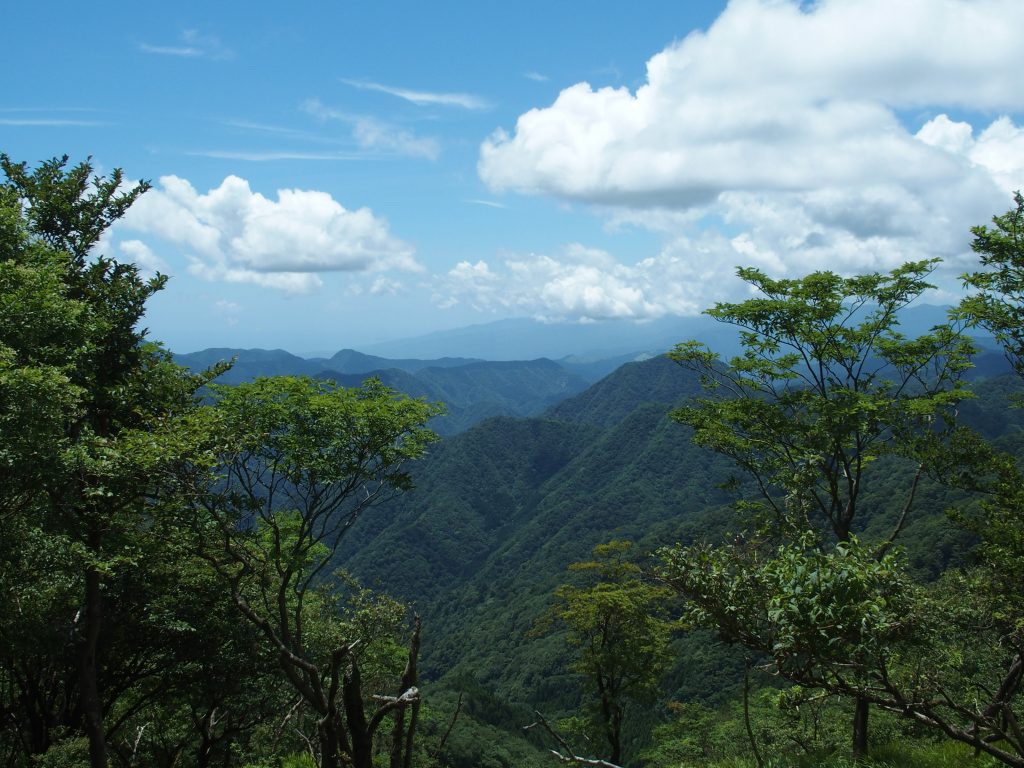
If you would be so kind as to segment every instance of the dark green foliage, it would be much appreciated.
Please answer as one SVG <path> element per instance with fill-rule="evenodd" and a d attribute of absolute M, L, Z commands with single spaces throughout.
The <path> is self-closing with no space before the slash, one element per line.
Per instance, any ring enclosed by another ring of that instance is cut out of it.
<path fill-rule="evenodd" d="M 600 397 L 576 405 L 579 421 L 491 420 L 437 446 L 414 474 L 416 488 L 401 498 L 388 514 L 369 516 L 355 528 L 342 557 L 369 583 L 378 581 L 416 604 L 431 632 L 424 638 L 424 669 L 434 678 L 445 674 L 443 686 L 456 688 L 471 673 L 487 691 L 521 710 L 519 727 L 535 719 L 529 706 L 540 706 L 553 717 L 579 707 L 579 678 L 566 669 L 569 659 L 558 638 L 527 640 L 526 635 L 572 561 L 585 559 L 593 547 L 614 536 L 650 541 L 643 552 L 665 540 L 687 536 L 688 520 L 710 505 L 724 504 L 730 496 L 715 487 L 729 478 L 727 463 L 681 440 L 667 413 L 679 400 L 674 387 L 649 399 L 663 403 L 630 408 L 630 399 L 646 368 L 657 378 L 662 370 L 679 379 L 678 369 L 662 357 L 624 368 L 602 385 Z M 670 691 L 686 689 L 702 696 L 718 696 L 725 649 L 698 644 L 692 647 L 703 668 L 718 675 L 705 684 L 683 672 L 669 674 Z M 651 719 L 641 712 L 635 734 L 631 727 L 624 740 L 631 745 L 645 742 Z M 593 425 L 608 406 L 625 416 L 604 430 Z M 383 553 L 401 550 L 407 554 L 397 562 Z M 625 385 L 616 393 L 615 383 L 621 375 Z"/>
<path fill-rule="evenodd" d="M 394 393 L 374 381 L 349 391 L 325 382 L 284 378 L 214 391 L 215 405 L 201 406 L 199 393 L 224 367 L 193 375 L 177 365 L 139 327 L 147 300 L 165 284 L 162 277 L 144 281 L 136 268 L 91 252 L 103 232 L 146 187 L 122 192 L 120 173 L 92 180 L 89 163 L 66 169 L 66 159 L 47 162 L 33 171 L 0 157 L 6 180 L 0 187 L 0 712 L 0 759 L 8 766 L 50 765 L 237 765 L 254 752 L 275 759 L 324 738 L 323 721 L 338 722 L 337 709 L 325 712 L 316 697 L 296 696 L 296 668 L 307 675 L 305 688 L 325 685 L 314 664 L 329 658 L 327 678 L 347 723 L 345 751 L 360 768 L 368 768 L 374 748 L 390 749 L 394 768 L 411 766 L 419 624 L 408 649 L 405 606 L 353 587 L 349 599 L 326 581 L 325 561 L 361 509 L 410 483 L 406 463 L 420 456 L 434 436 L 422 424 L 439 409 Z M 338 746 L 319 750 L 324 765 L 336 764 Z M 370 693 L 392 693 L 397 679 L 400 698 L 376 703 Z M 276 646 L 271 620 L 282 626 Z M 373 738 L 382 724 L 390 735 Z"/>
<path fill-rule="evenodd" d="M 353 531 L 342 557 L 368 583 L 380 583 L 416 605 L 430 630 L 424 639 L 424 670 L 444 687 L 458 692 L 472 674 L 474 690 L 486 690 L 487 701 L 504 702 L 521 714 L 510 724 L 507 714 L 486 723 L 499 723 L 507 739 L 520 739 L 516 728 L 534 720 L 531 707 L 538 707 L 554 719 L 579 710 L 581 678 L 566 670 L 571 660 L 558 638 L 527 640 L 526 634 L 571 562 L 586 559 L 592 547 L 613 538 L 633 538 L 646 553 L 668 541 L 716 540 L 738 528 L 728 503 L 736 492 L 720 488 L 735 472 L 729 462 L 691 444 L 667 415 L 671 408 L 699 390 L 699 381 L 662 357 L 626 366 L 592 389 L 555 407 L 548 415 L 567 414 L 567 421 L 501 419 L 489 421 L 437 445 L 413 473 L 416 487 L 386 511 L 365 517 Z M 743 669 L 742 657 L 707 633 L 694 633 L 674 642 L 676 664 L 667 672 L 661 694 L 664 700 L 700 701 L 716 707 L 737 697 Z M 961 563 L 975 539 L 943 514 L 955 496 L 925 478 L 918 489 L 917 515 L 906 524 L 900 539 L 916 572 L 933 578 L 949 564 Z M 864 537 L 880 539 L 892 533 L 891 499 L 901 498 L 916 468 L 893 458 L 876 462 L 873 488 L 861 499 Z M 978 383 L 978 396 L 963 405 L 984 422 L 1004 424 L 1004 395 L 1020 385 L 1001 379 Z M 656 707 L 641 713 L 636 725 L 643 732 L 657 722 Z M 630 743 L 649 743 L 649 733 L 629 734 Z M 663 384 L 644 392 L 639 386 L 646 377 Z M 468 708 L 454 733 L 476 718 Z M 617 414 L 605 429 L 598 426 L 609 413 Z M 634 403 L 637 394 L 650 405 Z M 387 553 L 404 552 L 398 560 Z"/>
<path fill-rule="evenodd" d="M 175 428 L 176 418 L 193 406 L 193 393 L 205 380 L 180 370 L 138 329 L 147 300 L 165 284 L 162 277 L 144 281 L 135 268 L 89 252 L 112 221 L 116 220 L 146 187 L 122 191 L 119 170 L 108 179 L 94 178 L 88 162 L 67 169 L 67 158 L 45 162 L 33 171 L 0 155 L 6 181 L 0 188 L 0 214 L 3 260 L 0 264 L 0 444 L 4 446 L 0 486 L 18 490 L 0 501 L 2 537 L 14 545 L 35 541 L 41 550 L 13 556 L 5 574 L 4 633 L 12 644 L 32 642 L 16 618 L 24 603 L 42 624 L 31 627 L 50 642 L 63 644 L 35 657 L 29 668 L 18 658 L 2 670 L 18 702 L 13 717 L 29 754 L 45 751 L 62 729 L 82 729 L 88 738 L 91 764 L 106 765 L 112 724 L 104 720 L 125 690 L 105 679 L 104 653 L 112 626 L 104 616 L 118 600 L 117 576 L 138 557 L 137 534 L 148 518 L 148 502 L 167 471 L 190 450 Z M 31 576 L 41 564 L 60 567 L 46 585 L 38 585 Z M 32 693 L 42 685 L 49 690 L 45 696 Z"/>
<path fill-rule="evenodd" d="M 641 673 L 619 707 L 621 759 L 631 765 L 743 764 L 751 752 L 746 724 L 772 765 L 836 764 L 855 696 L 917 719 L 873 715 L 878 739 L 923 745 L 940 730 L 1018 766 L 1022 643 L 1023 484 L 1014 458 L 1024 449 L 1024 412 L 1010 409 L 1021 381 L 994 377 L 991 364 L 976 378 L 974 399 L 962 399 L 964 341 L 924 311 L 923 339 L 895 333 L 896 312 L 923 286 L 926 263 L 859 279 L 823 274 L 788 282 L 745 271 L 768 294 L 763 301 L 718 307 L 713 313 L 744 324 L 746 350 L 728 370 L 691 345 L 677 353 L 747 399 L 698 399 L 701 380 L 663 356 L 624 366 L 587 391 L 572 369 L 592 375 L 607 363 L 487 363 L 467 359 L 387 360 L 344 350 L 330 359 L 304 360 L 279 351 L 244 351 L 221 389 L 181 369 L 139 327 L 147 299 L 165 284 L 89 250 L 145 186 L 124 193 L 119 174 L 92 180 L 90 167 L 52 160 L 33 170 L 4 159 L 0 191 L 0 742 L 4 765 L 302 766 L 348 760 L 362 766 L 531 768 L 551 764 L 543 733 L 522 731 L 540 709 L 567 736 L 592 736 L 601 717 L 601 674 L 625 658 Z M 991 330 L 1019 366 L 1019 197 L 1017 210 L 974 232 L 987 272 L 967 278 L 980 292 L 959 315 Z M 669 542 L 667 578 L 693 597 L 687 618 L 717 629 L 686 632 L 664 650 L 665 587 L 648 584 L 630 561 L 598 558 L 574 574 L 609 578 L 565 586 L 565 567 L 612 539 L 632 539 L 639 559 Z M 941 745 L 880 756 L 897 765 L 961 765 L 965 755 Z M 416 668 L 419 624 L 378 586 L 409 602 L 424 618 L 422 663 Z M 422 421 L 455 435 L 414 466 L 430 439 Z M 763 665 L 809 685 L 801 690 L 756 675 Z M 180 358 L 201 369 L 232 352 L 211 350 Z M 741 707 L 744 673 L 755 669 L 748 719 Z M 752 471 L 736 479 L 734 463 L 691 443 L 691 435 Z M 449 403 L 448 416 L 391 389 Z M 954 408 L 960 425 L 974 428 L 991 442 L 945 428 Z M 427 696 L 390 701 L 415 686 L 419 671 Z M 316 377 L 252 381 L 261 372 Z M 730 508 L 764 490 L 764 505 Z M 418 739 L 403 755 L 414 711 Z M 375 588 L 334 572 L 342 564 Z M 846 700 L 818 696 L 822 688 L 849 694 Z M 529 636 L 546 615 L 548 633 Z"/>
<path fill-rule="evenodd" d="M 576 423 L 583 423 L 605 428 L 615 426 L 643 404 L 656 404 L 674 406 L 684 399 L 700 392 L 699 380 L 695 377 L 680 376 L 677 367 L 665 355 L 641 362 L 626 364 L 616 370 L 614 374 L 600 381 L 582 393 L 552 407 L 547 416 L 553 419 Z"/>

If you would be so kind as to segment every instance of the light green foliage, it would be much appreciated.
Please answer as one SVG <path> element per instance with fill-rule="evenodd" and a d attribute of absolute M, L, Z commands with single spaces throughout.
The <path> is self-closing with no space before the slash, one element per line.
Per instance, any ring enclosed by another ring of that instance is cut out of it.
<path fill-rule="evenodd" d="M 390 638 L 405 609 L 389 601 L 372 600 L 367 593 L 356 592 L 357 607 L 347 621 L 338 621 L 338 593 L 326 580 L 333 556 L 346 533 L 366 509 L 410 485 L 407 462 L 421 456 L 435 436 L 423 425 L 441 409 L 397 394 L 373 380 L 356 389 L 338 388 L 334 383 L 295 377 L 281 377 L 214 389 L 214 404 L 195 415 L 211 437 L 213 458 L 209 478 L 199 474 L 198 504 L 209 513 L 209 524 L 197 527 L 197 543 L 225 582 L 240 612 L 261 634 L 268 650 L 277 655 L 287 680 L 315 719 L 319 758 L 325 768 L 349 762 L 358 768 L 370 768 L 376 734 L 385 714 L 394 711 L 397 724 L 393 737 L 395 768 L 402 768 L 402 743 L 412 730 L 402 731 L 401 709 L 419 707 L 414 689 L 420 629 L 417 621 L 396 696 L 411 696 L 402 703 L 374 704 L 364 691 L 364 672 L 383 672 L 381 662 L 398 654 L 393 642 L 382 649 L 374 638 Z M 376 683 L 381 675 L 366 678 Z"/>
<path fill-rule="evenodd" d="M 209 556 L 219 561 L 241 597 L 243 588 L 257 595 L 262 615 L 271 616 L 286 637 L 292 632 L 279 601 L 296 600 L 299 614 L 305 597 L 323 578 L 342 537 L 362 512 L 389 495 L 410 485 L 407 462 L 420 456 L 435 436 L 422 425 L 439 410 L 435 406 L 400 396 L 372 380 L 359 389 L 342 389 L 332 383 L 305 378 L 277 377 L 231 387 L 214 387 L 215 404 L 196 415 L 210 433 L 215 457 L 206 505 L 220 531 L 219 540 L 208 541 Z"/>
<path fill-rule="evenodd" d="M 739 327 L 744 353 L 723 366 L 708 349 L 694 342 L 679 344 L 670 357 L 699 373 L 713 394 L 675 412 L 676 420 L 693 428 L 695 442 L 733 459 L 755 482 L 762 500 L 741 504 L 739 509 L 754 513 L 755 529 L 739 535 L 730 547 L 691 546 L 664 550 L 665 576 L 689 602 L 686 614 L 696 625 L 714 627 L 726 638 L 769 656 L 774 669 L 792 681 L 858 697 L 858 709 L 854 721 L 854 754 L 863 754 L 867 745 L 867 701 L 862 682 L 884 672 L 894 643 L 908 632 L 905 620 L 912 595 L 900 564 L 887 551 L 906 524 L 920 479 L 944 434 L 952 431 L 956 406 L 967 396 L 960 379 L 968 365 L 972 345 L 951 326 L 940 326 L 913 340 L 898 332 L 898 314 L 929 287 L 926 279 L 935 262 L 909 263 L 888 273 L 848 277 L 823 271 L 795 280 L 774 280 L 754 268 L 738 271 L 762 296 L 736 304 L 718 304 L 707 314 Z M 888 512 L 892 532 L 880 545 L 865 547 L 856 540 L 854 525 L 861 522 L 860 503 L 878 459 L 886 455 L 913 457 L 920 469 L 902 498 Z"/>
<path fill-rule="evenodd" d="M 607 743 L 609 761 L 619 764 L 622 754 L 622 728 L 628 702 L 646 702 L 655 694 L 660 677 L 669 663 L 668 642 L 675 624 L 666 618 L 673 593 L 670 589 L 647 582 L 638 564 L 629 560 L 631 542 L 614 541 L 595 547 L 593 560 L 570 565 L 570 571 L 590 577 L 586 585 L 565 584 L 555 589 L 553 605 L 538 620 L 534 632 L 543 635 L 559 628 L 566 631 L 566 641 L 575 651 L 576 657 L 570 667 L 582 676 L 585 683 L 589 731 Z"/>
<path fill-rule="evenodd" d="M 680 344 L 670 356 L 685 366 L 699 371 L 713 395 L 674 412 L 676 420 L 693 428 L 695 442 L 734 459 L 757 482 L 773 523 L 789 536 L 804 530 L 828 530 L 839 542 L 849 539 L 858 511 L 858 501 L 873 461 L 887 453 L 914 456 L 924 436 L 951 424 L 956 405 L 968 395 L 959 378 L 969 366 L 970 342 L 950 327 L 942 326 L 914 340 L 899 334 L 897 314 L 929 287 L 926 279 L 935 262 L 909 263 L 887 274 L 875 274 L 844 278 L 826 271 L 795 280 L 772 280 L 756 269 L 741 269 L 738 273 L 764 296 L 736 304 L 718 304 L 707 314 L 740 328 L 744 354 L 722 366 L 711 351 L 694 342 Z"/>
<path fill-rule="evenodd" d="M 1019 375 L 1024 375 L 1024 199 L 1019 192 L 1014 195 L 1015 208 L 993 218 L 993 227 L 978 226 L 973 228 L 974 239 L 972 246 L 985 270 L 966 274 L 963 278 L 965 287 L 976 290 L 958 307 L 961 314 L 992 333 Z"/>
<path fill-rule="evenodd" d="M 775 761 L 784 757 L 812 759 L 824 762 L 826 756 L 843 751 L 847 740 L 848 707 L 843 707 L 833 696 L 807 695 L 798 688 L 782 691 L 768 686 L 751 695 L 749 709 L 751 729 L 762 753 Z M 668 707 L 672 721 L 655 729 L 654 745 L 642 754 L 646 768 L 675 768 L 712 765 L 730 759 L 747 758 L 752 753 L 745 727 L 741 702 L 734 701 L 715 710 L 698 703 L 670 703 Z"/>
<path fill-rule="evenodd" d="M 952 742 L 933 743 L 925 741 L 904 741 L 895 742 L 872 750 L 870 754 L 857 760 L 834 754 L 814 754 L 798 756 L 773 755 L 764 759 L 764 768 L 966 768 L 995 768 L 999 763 L 985 755 L 975 756 L 968 747 Z M 758 768 L 753 758 L 739 757 L 725 757 L 711 760 L 703 759 L 666 764 L 664 768 Z"/>
<path fill-rule="evenodd" d="M 772 551 L 752 546 L 715 547 L 699 545 L 687 549 L 664 549 L 664 571 L 669 583 L 688 598 L 682 615 L 695 626 L 715 626 L 724 636 L 768 657 L 776 671 L 789 679 L 852 693 L 860 677 L 883 665 L 893 645 L 910 633 L 916 592 L 904 574 L 898 560 L 891 553 L 878 559 L 872 549 L 863 548 L 855 538 L 823 551 L 811 533 L 800 541 L 781 545 Z"/>

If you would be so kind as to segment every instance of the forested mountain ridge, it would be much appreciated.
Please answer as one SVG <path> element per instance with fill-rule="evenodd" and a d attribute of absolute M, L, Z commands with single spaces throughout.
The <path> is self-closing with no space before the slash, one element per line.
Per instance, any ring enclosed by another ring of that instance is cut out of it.
<path fill-rule="evenodd" d="M 404 359 L 394 360 L 367 355 L 351 350 L 342 350 L 330 358 L 305 359 L 281 350 L 251 350 L 210 349 L 176 356 L 175 361 L 197 372 L 234 359 L 232 367 L 217 378 L 217 383 L 236 384 L 263 376 L 300 375 L 333 380 L 346 387 L 358 386 L 371 377 L 407 395 L 443 404 L 447 412 L 431 420 L 431 427 L 441 435 L 452 435 L 492 416 L 533 416 L 562 399 L 586 388 L 588 381 L 568 367 L 544 358 L 520 361 L 486 361 L 467 358 L 444 358 L 432 360 Z"/>
<path fill-rule="evenodd" d="M 558 641 L 527 637 L 569 564 L 584 559 L 595 545 L 615 538 L 637 541 L 643 553 L 670 542 L 689 542 L 720 537 L 736 492 L 721 488 L 736 472 L 730 461 L 692 445 L 689 430 L 669 419 L 670 410 L 703 391 L 696 376 L 664 356 L 623 366 L 586 390 L 550 408 L 539 419 L 491 419 L 437 445 L 415 470 L 416 489 L 361 521 L 340 553 L 339 563 L 368 583 L 381 583 L 416 607 L 430 629 L 422 650 L 425 675 L 455 690 L 471 685 L 527 716 L 532 706 L 551 711 L 571 711 L 578 703 L 565 649 Z M 924 480 L 903 538 L 912 567 L 931 578 L 967 555 L 972 539 L 944 516 L 957 494 Z M 740 683 L 726 650 L 703 647 L 711 638 L 700 635 L 678 648 L 679 661 L 668 677 L 678 689 L 664 692 L 668 699 L 715 701 Z M 1024 415 L 1008 409 L 1010 396 L 1022 388 L 1016 379 L 1004 376 L 974 382 L 977 396 L 963 404 L 963 421 L 1002 441 L 1019 440 Z M 894 499 L 901 499 L 913 470 L 908 464 L 892 461 L 883 462 L 865 504 L 864 536 L 886 536 L 894 521 Z"/>
<path fill-rule="evenodd" d="M 428 367 L 454 367 L 482 361 L 476 358 L 394 359 L 368 355 L 352 349 L 343 349 L 328 357 L 301 357 L 279 349 L 272 350 L 260 349 L 209 348 L 191 353 L 175 353 L 174 358 L 177 363 L 196 371 L 208 368 L 216 363 L 234 360 L 233 368 L 225 373 L 221 379 L 222 383 L 234 383 L 264 375 L 314 375 L 321 371 L 329 370 L 344 374 L 364 374 L 386 369 L 396 369 L 412 373 Z M 272 374 L 271 370 L 278 370 L 279 374 Z"/>

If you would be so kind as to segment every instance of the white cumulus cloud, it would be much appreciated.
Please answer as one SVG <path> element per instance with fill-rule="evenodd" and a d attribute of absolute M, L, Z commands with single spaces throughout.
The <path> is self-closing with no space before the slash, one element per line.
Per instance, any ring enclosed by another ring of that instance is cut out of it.
<path fill-rule="evenodd" d="M 640 206 L 686 207 L 710 203 L 726 189 L 798 191 L 825 186 L 856 187 L 879 178 L 913 188 L 962 176 L 963 166 L 904 129 L 893 110 L 931 106 L 1010 110 L 1024 108 L 1024 92 L 1015 73 L 1018 47 L 1013 30 L 1024 28 L 1024 5 L 1016 0 L 858 0 L 823 0 L 805 11 L 797 3 L 774 0 L 734 0 L 706 33 L 697 32 L 653 57 L 647 64 L 647 82 L 634 93 L 625 88 L 593 88 L 585 82 L 564 89 L 552 106 L 521 114 L 513 134 L 498 131 L 481 146 L 479 174 L 494 189 L 546 193 L 593 202 Z"/>
<path fill-rule="evenodd" d="M 411 246 L 391 235 L 387 222 L 367 208 L 348 210 L 325 192 L 293 189 L 278 190 L 276 200 L 252 191 L 246 180 L 230 175 L 217 187 L 201 195 L 188 181 L 175 176 L 162 177 L 156 187 L 138 199 L 117 228 L 156 236 L 183 248 L 190 261 L 189 271 L 207 280 L 249 283 L 296 293 L 310 292 L 323 284 L 318 273 L 338 271 L 359 272 L 390 270 L 421 271 Z"/>
<path fill-rule="evenodd" d="M 825 268 L 850 272 L 889 268 L 909 259 L 937 256 L 949 259 L 945 281 L 968 262 L 969 229 L 1010 206 L 1009 192 L 1024 185 L 1024 92 L 1019 83 L 1019 30 L 1024 29 L 1024 4 L 1016 0 L 845 0 L 733 0 L 711 26 L 667 47 L 648 61 L 646 82 L 635 90 L 578 83 L 562 90 L 554 103 L 521 114 L 512 132 L 499 129 L 481 145 L 477 171 L 492 190 L 544 195 L 592 204 L 615 226 L 637 225 L 665 233 L 669 244 L 650 266 L 622 266 L 606 276 L 640 292 L 618 291 L 601 306 L 623 315 L 663 306 L 664 287 L 643 282 L 664 266 L 668 251 L 684 259 L 699 277 L 701 251 L 682 256 L 678 245 L 697 242 L 705 228 L 721 233 L 712 253 L 730 266 L 752 263 L 780 276 Z M 574 297 L 580 306 L 584 295 L 562 290 L 553 308 Z M 977 124 L 949 118 L 950 113 L 969 116 Z M 708 284 L 708 305 L 720 285 Z"/>
<path fill-rule="evenodd" d="M 681 238 L 670 243 L 657 255 L 634 264 L 624 264 L 605 251 L 573 243 L 555 256 L 537 254 L 508 256 L 492 264 L 482 260 L 475 262 L 463 261 L 453 267 L 435 289 L 434 301 L 441 309 L 463 304 L 482 312 L 526 314 L 544 320 L 594 321 L 608 319 L 648 320 L 668 315 L 690 315 L 699 313 L 709 302 L 705 287 L 710 283 L 729 284 L 734 264 L 750 261 L 741 254 L 742 247 L 711 232 L 697 239 Z M 737 281 L 731 280 L 734 294 L 740 287 Z"/>
<path fill-rule="evenodd" d="M 150 247 L 141 240 L 124 240 L 118 244 L 118 250 L 139 268 L 141 274 L 145 276 L 151 276 L 158 272 L 167 274 L 169 270 L 166 263 L 152 251 Z"/>

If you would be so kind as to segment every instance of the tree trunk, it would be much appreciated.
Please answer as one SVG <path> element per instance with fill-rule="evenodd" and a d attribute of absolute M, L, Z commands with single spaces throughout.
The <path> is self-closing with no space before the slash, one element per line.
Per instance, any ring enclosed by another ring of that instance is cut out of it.
<path fill-rule="evenodd" d="M 405 711 L 403 707 L 395 713 L 392 741 L 391 768 L 411 768 L 412 753 L 418 716 L 419 702 L 412 704 L 407 731 L 405 728 Z M 411 638 L 407 664 L 400 681 L 397 693 L 399 697 L 418 683 L 418 656 L 420 644 L 421 622 L 417 614 L 414 620 L 414 630 Z"/>
<path fill-rule="evenodd" d="M 858 697 L 855 701 L 855 709 L 853 721 L 852 748 L 852 755 L 855 760 L 860 759 L 866 756 L 868 747 L 868 734 L 869 702 L 865 699 Z"/>
<path fill-rule="evenodd" d="M 405 753 L 402 768 L 411 768 L 412 764 L 412 757 L 415 734 L 418 718 L 418 713 L 420 705 L 418 701 L 412 705 L 410 716 L 409 725 L 405 735 Z"/>
<path fill-rule="evenodd" d="M 616 765 L 621 764 L 621 738 L 622 716 L 621 710 L 617 705 L 613 705 L 613 712 L 612 719 L 608 735 L 611 749 L 610 762 Z"/>
<path fill-rule="evenodd" d="M 336 721 L 336 715 L 329 713 L 318 721 L 318 733 L 321 755 L 320 768 L 340 768 L 339 755 L 339 745 L 338 725 Z"/>
<path fill-rule="evenodd" d="M 362 698 L 361 678 L 356 660 L 354 657 L 343 678 L 342 695 L 346 721 L 349 733 L 351 752 L 350 756 L 352 768 L 372 768 L 372 734 L 369 730 Z"/>
<path fill-rule="evenodd" d="M 404 718 L 405 714 L 403 709 L 399 709 L 394 716 L 394 725 L 392 731 L 392 738 L 390 754 L 390 768 L 403 768 L 404 726 Z"/>
<path fill-rule="evenodd" d="M 756 762 L 757 768 L 764 768 L 764 762 L 757 745 L 756 739 L 751 724 L 749 708 L 750 676 L 749 662 L 745 670 L 743 696 L 743 712 L 745 728 L 752 751 Z"/>
<path fill-rule="evenodd" d="M 89 744 L 90 764 L 92 768 L 108 768 L 108 759 L 103 722 L 102 704 L 99 693 L 97 651 L 102 612 L 100 573 L 93 567 L 87 567 L 85 574 L 85 602 L 82 631 L 79 643 L 79 673 L 80 695 L 85 731 Z M 97 551 L 98 546 L 91 550 Z"/>

